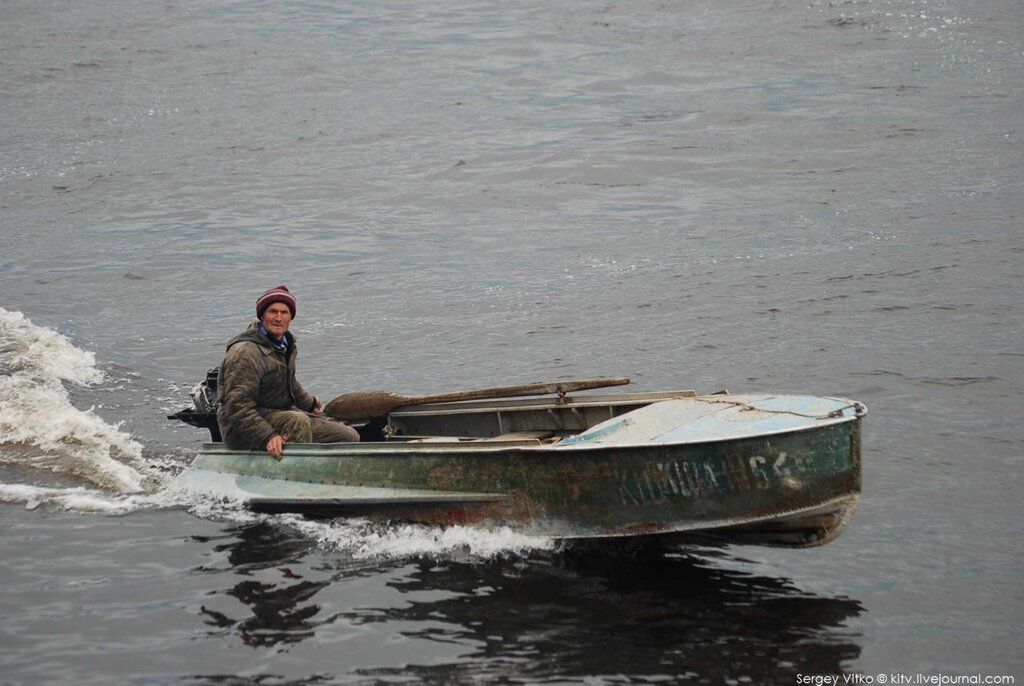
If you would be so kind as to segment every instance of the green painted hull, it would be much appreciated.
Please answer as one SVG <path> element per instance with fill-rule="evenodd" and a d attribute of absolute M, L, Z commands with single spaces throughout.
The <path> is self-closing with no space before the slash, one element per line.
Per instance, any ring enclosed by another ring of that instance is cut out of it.
<path fill-rule="evenodd" d="M 281 462 L 263 453 L 226 450 L 222 444 L 207 444 L 179 480 L 181 487 L 239 499 L 252 509 L 271 512 L 290 511 L 325 517 L 344 516 L 428 524 L 510 527 L 520 533 L 563 539 L 665 535 L 746 543 L 803 547 L 829 542 L 844 528 L 858 500 L 861 485 L 860 440 L 862 412 L 798 427 L 736 438 L 628 445 L 597 440 L 564 446 L 521 442 L 389 442 L 340 445 L 289 445 Z"/>

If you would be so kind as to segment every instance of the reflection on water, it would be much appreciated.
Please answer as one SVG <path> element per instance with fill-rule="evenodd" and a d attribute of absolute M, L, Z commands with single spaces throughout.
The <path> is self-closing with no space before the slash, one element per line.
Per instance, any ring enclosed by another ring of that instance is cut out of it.
<path fill-rule="evenodd" d="M 430 639 L 479 645 L 466 663 L 412 668 L 418 675 L 441 679 L 473 674 L 525 678 L 628 674 L 677 676 L 688 674 L 712 679 L 747 676 L 762 684 L 783 671 L 791 673 L 837 673 L 860 652 L 852 636 L 841 631 L 843 621 L 861 611 L 860 603 L 849 599 L 808 596 L 783 580 L 721 569 L 696 556 L 682 555 L 673 557 L 614 559 L 595 557 L 568 560 L 556 558 L 515 562 L 502 561 L 483 565 L 425 562 L 401 587 L 412 592 L 431 588 L 459 594 L 436 602 L 418 602 L 381 612 L 384 619 L 445 620 L 449 626 L 425 633 Z"/>
<path fill-rule="evenodd" d="M 458 647 L 455 658 L 423 664 L 356 669 L 351 675 L 373 680 L 412 679 L 434 683 L 565 679 L 628 674 L 632 680 L 661 678 L 748 679 L 755 683 L 794 682 L 796 674 L 840 674 L 860 655 L 859 636 L 844 625 L 864 610 L 856 599 L 807 594 L 786 580 L 737 569 L 745 564 L 724 550 L 620 555 L 542 552 L 526 558 L 475 561 L 434 559 L 355 565 L 340 556 L 326 565 L 312 565 L 304 559 L 311 550 L 309 542 L 281 527 L 263 523 L 235 529 L 213 549 L 226 555 L 229 571 L 243 578 L 225 593 L 245 606 L 230 613 L 203 606 L 204 621 L 219 632 L 237 633 L 246 645 L 260 647 L 328 640 L 333 630 L 386 623 L 404 640 L 433 642 Z M 317 594 L 332 584 L 356 575 L 378 574 L 387 569 L 402 570 L 388 584 L 400 600 L 389 604 L 326 609 Z M 270 570 L 277 576 L 273 584 L 251 578 L 255 573 Z"/>
<path fill-rule="evenodd" d="M 227 553 L 227 561 L 234 573 L 245 578 L 226 591 L 227 595 L 236 599 L 251 610 L 251 615 L 240 618 L 232 617 L 226 612 L 205 605 L 200 608 L 205 622 L 225 633 L 237 633 L 244 644 L 255 647 L 302 641 L 315 636 L 317 626 L 324 623 L 318 606 L 311 601 L 320 590 L 329 585 L 331 579 L 311 581 L 292 571 L 289 565 L 299 563 L 308 550 L 308 542 L 287 533 L 282 528 L 260 523 L 229 530 L 224 542 L 214 545 L 214 552 Z M 280 583 L 269 583 L 252 578 L 255 573 L 267 569 L 276 569 L 285 581 Z M 194 537 L 200 541 L 213 541 L 208 537 Z"/>
<path fill-rule="evenodd" d="M 273 585 L 247 580 L 236 585 L 229 594 L 252 608 L 253 616 L 240 621 L 230 618 L 226 614 L 204 607 L 201 612 L 208 617 L 208 623 L 224 629 L 236 627 L 247 645 L 258 646 L 271 645 L 281 642 L 296 642 L 315 636 L 315 622 L 311 622 L 319 613 L 319 608 L 314 604 L 302 605 L 324 587 L 325 583 L 303 582 L 280 588 Z"/>

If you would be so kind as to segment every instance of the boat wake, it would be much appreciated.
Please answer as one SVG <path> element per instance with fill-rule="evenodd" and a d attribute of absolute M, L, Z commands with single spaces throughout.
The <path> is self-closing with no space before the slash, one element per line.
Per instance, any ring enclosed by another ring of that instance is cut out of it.
<path fill-rule="evenodd" d="M 82 487 L 54 488 L 20 484 L 0 484 L 0 502 L 17 503 L 24 503 L 26 509 L 33 510 L 43 505 L 59 508 L 68 511 L 109 515 L 115 516 L 129 514 L 140 510 L 163 505 L 162 499 L 159 495 L 139 494 L 114 494 L 104 491 Z"/>
<path fill-rule="evenodd" d="M 379 559 L 399 559 L 415 557 L 453 558 L 465 556 L 475 559 L 487 559 L 524 556 L 536 551 L 553 550 L 556 544 L 552 539 L 521 535 L 507 528 L 493 529 L 480 529 L 462 526 L 438 527 L 374 523 L 364 520 L 340 520 L 326 521 L 308 520 L 296 515 L 277 515 L 277 520 L 314 540 L 321 549 L 345 553 L 358 560 Z"/>
<path fill-rule="evenodd" d="M 0 308 L 0 464 L 36 472 L 46 472 L 90 483 L 102 489 L 123 493 L 144 491 L 160 478 L 142 460 L 142 446 L 117 426 L 108 424 L 91 409 L 79 410 L 70 401 L 68 386 L 87 387 L 103 382 L 105 375 L 96 365 L 94 354 L 76 347 L 68 338 L 47 328 L 36 326 L 21 313 Z"/>

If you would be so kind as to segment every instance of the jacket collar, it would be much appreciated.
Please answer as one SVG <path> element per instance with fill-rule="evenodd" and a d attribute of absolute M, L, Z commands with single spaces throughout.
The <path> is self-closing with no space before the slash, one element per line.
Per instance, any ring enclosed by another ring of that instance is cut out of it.
<path fill-rule="evenodd" d="M 261 322 L 257 320 L 250 323 L 245 332 L 235 337 L 229 341 L 226 347 L 230 349 L 234 344 L 245 341 L 254 343 L 258 345 L 268 354 L 272 354 L 276 349 L 270 338 L 261 333 L 259 329 Z M 289 330 L 285 335 L 288 344 L 286 355 L 291 355 L 295 349 L 296 339 L 293 333 Z"/>

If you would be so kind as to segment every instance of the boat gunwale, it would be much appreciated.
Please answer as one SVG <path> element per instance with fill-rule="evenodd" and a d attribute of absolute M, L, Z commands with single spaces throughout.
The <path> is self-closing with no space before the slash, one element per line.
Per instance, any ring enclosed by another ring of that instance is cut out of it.
<path fill-rule="evenodd" d="M 752 433 L 748 435 L 722 437 L 690 441 L 629 443 L 619 444 L 586 443 L 568 444 L 539 444 L 534 440 L 521 441 L 465 440 L 392 441 L 321 444 L 311 443 L 291 443 L 286 446 L 285 457 L 289 456 L 287 451 L 303 451 L 304 455 L 291 455 L 295 457 L 342 457 L 388 453 L 421 453 L 447 455 L 464 454 L 468 455 L 523 451 L 555 454 L 607 450 L 630 450 L 654 448 L 699 446 L 813 431 L 863 419 L 863 414 L 825 419 L 812 425 Z M 201 445 L 200 454 L 212 456 L 250 454 L 256 456 L 268 456 L 265 451 L 258 449 L 243 450 L 226 448 L 224 443 L 208 442 Z"/>

